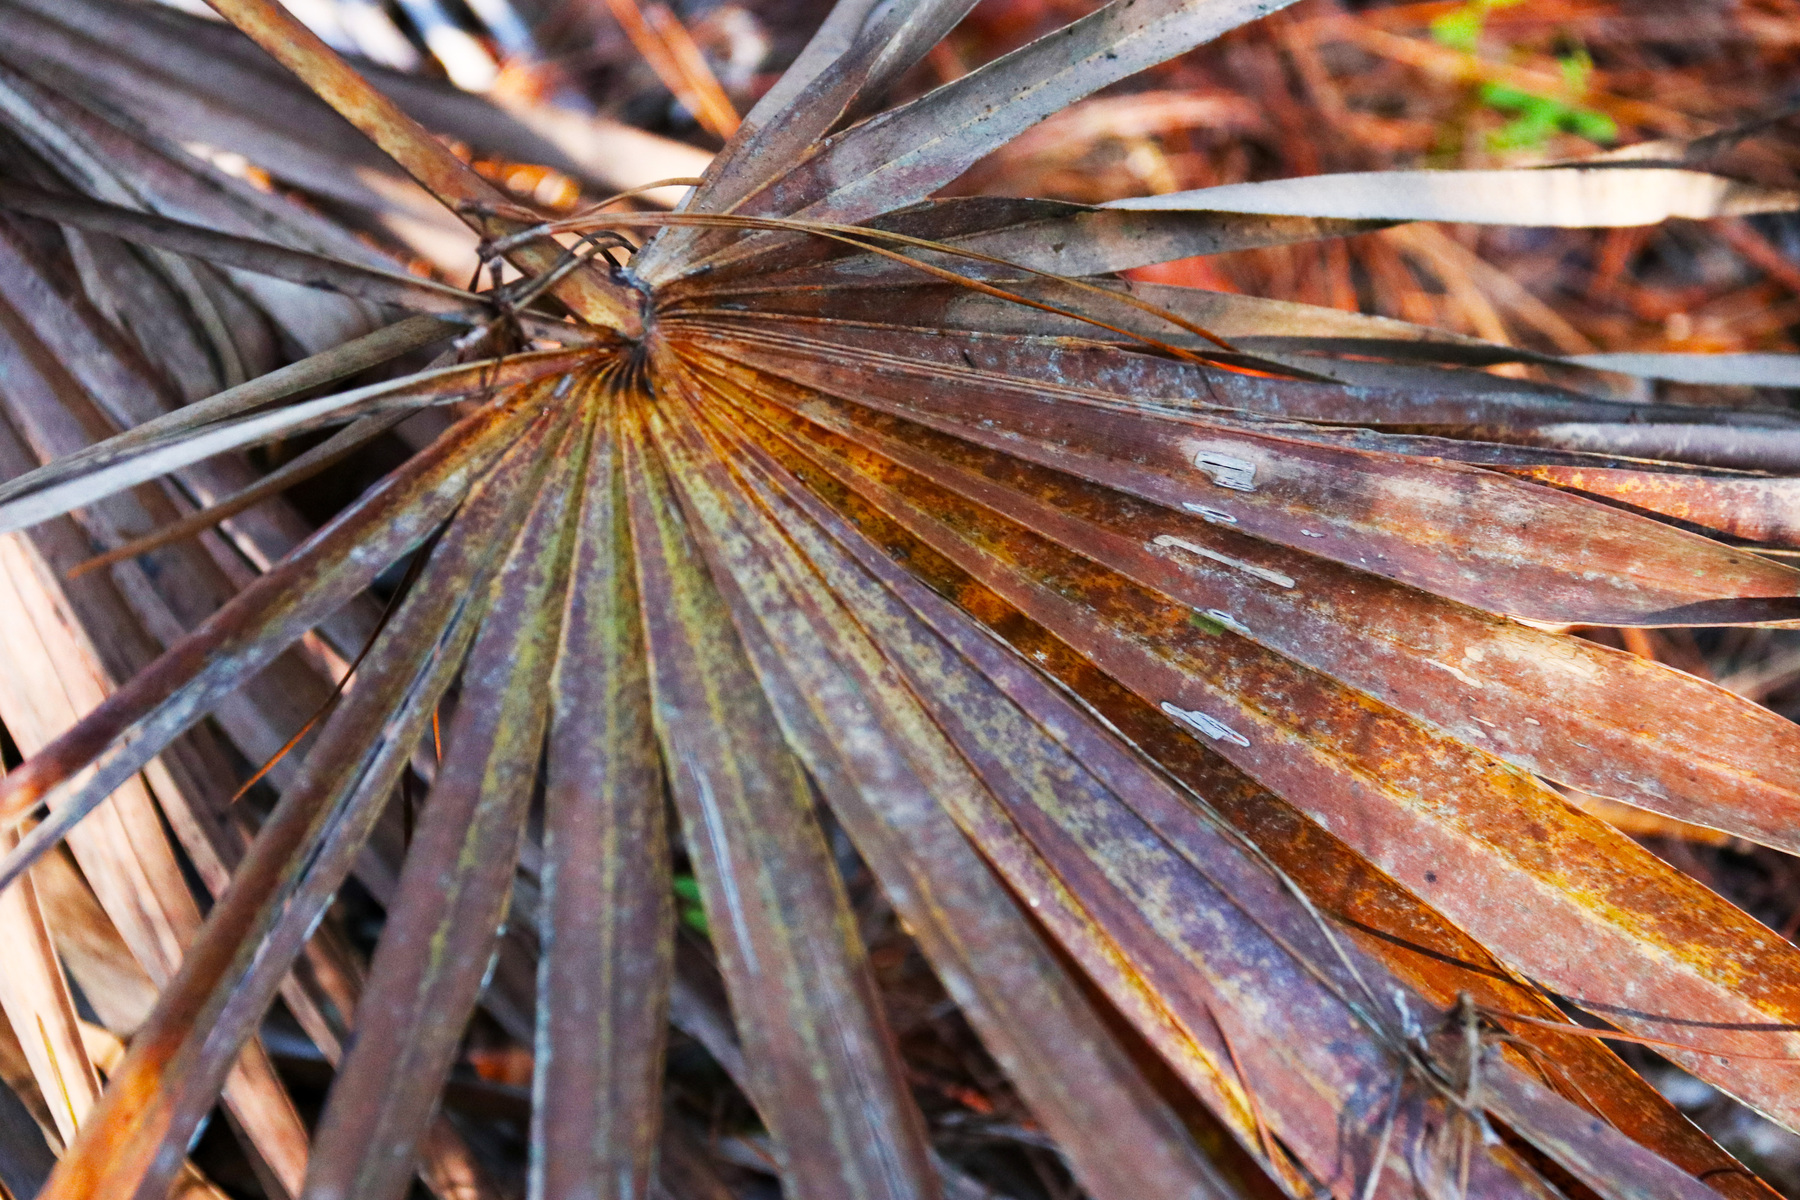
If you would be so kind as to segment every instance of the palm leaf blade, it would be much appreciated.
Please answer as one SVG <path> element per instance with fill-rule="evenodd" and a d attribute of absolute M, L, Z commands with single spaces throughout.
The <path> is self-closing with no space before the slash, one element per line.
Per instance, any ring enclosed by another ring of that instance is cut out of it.
<path fill-rule="evenodd" d="M 752 542 L 717 515 L 718 500 L 704 507 L 716 539 L 712 553 L 733 565 L 734 607 L 754 610 L 738 624 L 787 737 L 931 958 L 938 973 L 1070 1157 L 1094 1195 L 1183 1195 L 1222 1188 L 1184 1149 L 1185 1139 L 1110 1043 L 933 796 L 982 788 L 904 689 L 885 680 L 878 649 L 843 618 L 790 546 L 770 529 Z M 810 601 L 766 594 L 770 582 L 751 564 L 786 561 L 788 587 L 815 592 Z M 828 637 L 838 653 L 796 656 L 790 648 Z M 797 512 L 789 511 L 817 556 L 830 550 Z M 870 696 L 902 734 L 897 738 L 868 717 Z M 1037 1037 L 1016 1036 L 1025 1027 L 1037 1030 Z M 779 494 L 758 489 L 767 503 Z M 778 653 L 770 639 L 791 651 Z"/>
<path fill-rule="evenodd" d="M 121 1079 L 143 1079 L 152 1086 L 112 1088 L 83 1134 L 92 1151 L 68 1159 L 51 1184 L 81 1196 L 99 1187 L 125 1194 L 166 1192 L 171 1149 L 183 1146 L 205 1113 L 239 1046 L 259 1022 L 283 975 L 354 860 L 473 635 L 480 604 L 464 605 L 472 593 L 479 599 L 496 542 L 504 542 L 522 515 L 520 501 L 541 433 L 495 472 L 489 496 L 476 496 L 439 544 L 418 591 L 372 649 L 364 682 L 327 724 L 320 738 L 321 757 L 291 786 L 213 911 L 199 941 L 118 1073 Z M 166 1071 L 181 1086 L 158 1091 L 153 1082 Z"/>
<path fill-rule="evenodd" d="M 826 1195 L 842 1185 L 866 1195 L 927 1196 L 937 1194 L 924 1151 L 922 1121 L 898 1081 L 898 1063 L 874 1000 L 866 966 L 798 764 L 788 756 L 716 592 L 676 510 L 670 482 L 639 429 L 628 443 L 628 487 L 641 590 L 671 599 L 670 612 L 645 611 L 659 738 L 671 763 L 670 780 L 718 946 L 751 1075 L 751 1094 L 776 1139 L 783 1181 L 799 1195 Z"/>
<path fill-rule="evenodd" d="M 646 211 L 633 195 L 550 219 L 524 202 L 532 133 L 587 120 L 364 78 L 272 0 L 216 0 L 226 26 L 100 0 L 0 0 L 0 130 L 21 150 L 0 201 L 0 551 L 35 632 L 69 627 L 0 672 L 0 717 L 30 724 L 27 763 L 0 782 L 0 886 L 59 879 L 66 839 L 96 898 L 0 896 L 26 936 L 87 923 L 114 939 L 68 968 L 78 983 L 121 979 L 108 1024 L 143 1023 L 43 1194 L 165 1196 L 221 1099 L 268 1194 L 394 1200 L 418 1177 L 442 1197 L 725 1197 L 747 1169 L 795 1196 L 974 1197 L 1000 1162 L 1107 1200 L 1141 1196 L 1545 1197 L 1569 1179 L 1605 1198 L 1771 1194 L 1600 1041 L 1565 1023 L 1570 1005 L 1792 1128 L 1800 951 L 1597 817 L 1606 799 L 1795 851 L 1794 726 L 1712 685 L 1552 627 L 1602 623 L 1635 648 L 1659 644 L 1643 627 L 1800 622 L 1800 573 L 1780 560 L 1797 432 L 1791 414 L 1726 396 L 1639 404 L 1658 378 L 1692 387 L 1790 382 L 1790 359 L 1606 355 L 1514 283 L 1504 295 L 1558 354 L 1507 346 L 1504 321 L 1472 315 L 1483 335 L 1121 276 L 1190 256 L 1318 242 L 1329 263 L 1374 244 L 1495 284 L 1498 273 L 1421 224 L 1343 247 L 1328 240 L 1425 219 L 1593 228 L 1793 210 L 1793 194 L 1667 163 L 1572 162 L 1529 171 L 1327 174 L 1104 205 L 938 195 L 977 161 L 1062 108 L 1270 10 L 1266 2 L 1123 0 L 885 111 L 884 96 L 966 15 L 967 0 L 845 1 L 697 181 L 679 212 Z M 322 528 L 277 493 L 334 465 L 363 471 Z M 492 292 L 415 280 L 381 246 L 491 272 Z M 506 1112 L 519 1177 L 491 1183 L 492 1130 L 462 1138 L 472 1104 Z M 15 695 L 33 673 L 92 674 L 50 718 Z M 988 1097 L 917 1068 L 917 1038 L 966 1056 Z M 282 1080 L 335 1072 L 316 1133 L 306 1133 Z M 68 1006 L 40 986 L 0 1027 L 45 1014 L 74 1056 Z M 383 909 L 369 958 L 322 917 Z M 0 1043 L 20 1096 L 46 1098 L 52 1072 Z M 885 988 L 903 976 L 937 999 L 922 1020 Z M 721 1101 L 700 1138 L 694 1079 Z M 40 983 L 62 969 L 36 936 Z M 376 329 L 378 305 L 419 314 Z"/>
<path fill-rule="evenodd" d="M 623 486 L 620 399 L 609 389 L 596 418 L 558 673 L 553 678 L 553 714 L 547 750 L 540 976 L 532 1156 L 535 1194 L 547 1198 L 586 1195 L 644 1195 L 656 1146 L 673 939 L 668 840 L 659 779 Z"/>
<path fill-rule="evenodd" d="M 469 651 L 457 712 L 416 839 L 390 907 L 390 924 L 358 1008 L 355 1040 L 341 1065 L 322 1115 L 304 1197 L 399 1197 L 413 1175 L 413 1155 L 430 1122 L 436 1093 L 449 1073 L 464 1025 L 476 1002 L 503 918 L 548 716 L 548 695 L 536 684 L 554 656 L 566 596 L 570 536 L 592 423 L 564 421 L 543 447 L 552 462 L 542 467 L 541 492 L 491 583 L 485 615 Z"/>

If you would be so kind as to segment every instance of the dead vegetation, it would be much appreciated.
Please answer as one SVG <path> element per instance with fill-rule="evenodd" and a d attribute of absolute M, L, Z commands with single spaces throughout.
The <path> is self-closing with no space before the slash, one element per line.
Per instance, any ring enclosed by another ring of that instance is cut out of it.
<path fill-rule="evenodd" d="M 714 5 L 311 1 L 218 0 L 231 25 L 115 0 L 0 0 L 0 525 L 0 709 L 9 774 L 0 786 L 0 1195 L 713 1197 L 1756 1196 L 1799 1191 L 1800 851 L 1800 655 L 1794 330 L 1800 327 L 1800 11 L 1780 0 L 1712 7 L 1481 1 L 1386 6 L 1037 2 Z"/>

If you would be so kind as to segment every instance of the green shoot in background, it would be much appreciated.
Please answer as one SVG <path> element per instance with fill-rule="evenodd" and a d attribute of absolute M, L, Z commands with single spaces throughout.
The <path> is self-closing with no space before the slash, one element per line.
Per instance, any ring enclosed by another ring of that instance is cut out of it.
<path fill-rule="evenodd" d="M 701 896 L 699 883 L 691 873 L 683 872 L 675 875 L 673 879 L 673 888 L 676 899 L 678 917 L 681 922 L 703 936 L 710 936 Z"/>
<path fill-rule="evenodd" d="M 1587 92 L 1594 64 L 1585 50 L 1578 47 L 1558 59 L 1564 82 L 1563 96 L 1543 95 L 1491 80 L 1480 84 L 1477 94 L 1483 104 L 1514 117 L 1490 137 L 1490 146 L 1497 151 L 1540 149 L 1555 132 L 1566 132 L 1597 142 L 1609 142 L 1617 137 L 1617 124 L 1607 115 L 1578 103 Z M 1524 0 L 1470 0 L 1466 4 L 1440 16 L 1431 23 L 1432 38 L 1441 44 L 1474 56 L 1490 11 L 1516 6 Z"/>

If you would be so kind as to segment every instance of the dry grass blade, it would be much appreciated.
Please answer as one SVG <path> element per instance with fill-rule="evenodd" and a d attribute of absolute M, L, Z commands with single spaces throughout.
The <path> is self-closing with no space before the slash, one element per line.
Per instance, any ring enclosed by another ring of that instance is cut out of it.
<path fill-rule="evenodd" d="M 271 0 L 220 0 L 212 6 L 305 82 L 437 197 L 486 237 L 511 233 L 516 224 L 497 215 L 499 210 L 511 207 L 506 198 L 383 94 L 374 89 L 304 25 Z M 590 272 L 568 275 L 557 292 L 580 317 L 599 327 L 630 333 L 637 329 L 637 310 L 623 301 L 618 289 Z M 560 251 L 552 245 L 527 244 L 516 252 L 521 268 L 535 275 L 554 270 Z"/>
<path fill-rule="evenodd" d="M 0 483 L 0 500 L 8 500 L 70 478 L 84 470 L 91 470 L 129 453 L 138 452 L 158 442 L 361 372 L 451 336 L 458 327 L 432 315 L 409 318 L 136 426 L 102 442 Z"/>
<path fill-rule="evenodd" d="M 154 984 L 172 976 L 201 919 L 172 847 L 163 836 L 160 809 L 179 813 L 187 799 L 166 768 L 157 764 L 143 776 L 127 780 L 98 818 L 70 831 L 69 847 L 128 958 Z M 6 581 L 8 670 L 36 679 L 29 710 L 9 700 L 4 715 L 24 745 L 38 751 L 74 715 L 98 703 L 110 684 L 101 657 L 73 633 L 67 596 L 58 592 L 32 546 L 12 538 L 0 550 L 11 562 Z M 221 1099 L 244 1130 L 256 1164 L 273 1189 L 296 1187 L 305 1164 L 306 1136 L 295 1111 L 259 1042 L 251 1044 L 231 1063 Z M 60 1105 L 71 1127 L 86 1119 L 94 1097 L 91 1082 L 78 1074 L 96 1051 L 83 1045 L 77 1026 L 69 1046 L 50 1041 L 60 1023 L 46 1010 L 36 1035 L 54 1060 L 55 1086 L 45 1091 L 52 1105 Z M 36 829 L 9 847 L 8 860 L 29 860 Z M 53 992 L 38 997 L 39 1005 L 56 1000 Z"/>
<path fill-rule="evenodd" d="M 635 0 L 608 0 L 608 9 L 643 58 L 673 95 L 690 109 L 702 126 L 721 139 L 729 139 L 740 124 L 735 108 L 678 18 L 659 2 L 644 8 Z"/>
<path fill-rule="evenodd" d="M 964 259 L 1028 276 L 1046 276 L 1042 273 L 966 249 L 886 231 L 870 230 L 859 226 L 784 218 L 741 217 L 736 215 L 675 214 L 651 216 L 591 216 L 545 225 L 545 229 L 617 226 L 687 227 L 780 230 L 804 233 L 850 246 L 865 246 L 872 254 L 949 284 L 1006 303 L 1068 318 L 1073 324 L 1094 326 L 1184 359 L 1194 357 L 1177 346 L 1147 333 L 1115 325 L 1075 309 L 1038 299 L 1019 291 L 998 287 L 979 278 L 938 265 L 930 258 Z M 1100 295 L 1229 352 L 1236 349 L 1216 335 L 1173 311 L 1127 293 L 1111 292 L 1088 281 L 1063 277 L 1049 277 L 1064 290 L 1083 298 Z M 881 242 L 931 253 L 910 255 Z M 1290 374 L 1292 369 L 1269 363 L 1275 370 Z M 680 315 L 684 309 L 672 306 L 669 316 Z"/>
<path fill-rule="evenodd" d="M 734 211 L 756 190 L 765 186 L 806 153 L 862 101 L 870 100 L 956 24 L 971 6 L 971 0 L 917 0 L 908 4 L 881 5 L 848 0 L 837 7 L 796 65 L 798 70 L 783 78 L 757 106 L 707 171 L 706 182 L 684 205 L 685 211 L 720 213 Z M 655 283 L 671 275 L 670 263 L 695 257 L 697 247 L 706 243 L 702 229 L 660 231 L 633 266 L 641 279 Z"/>
<path fill-rule="evenodd" d="M 10 880 L 214 703 L 367 585 L 381 569 L 423 541 L 461 500 L 469 485 L 504 447 L 502 436 L 517 410 L 475 414 L 429 453 L 339 518 L 290 561 L 266 575 L 147 670 L 137 676 L 0 785 L 0 815 L 13 824 L 103 755 L 99 770 L 0 864 L 0 876 Z"/>
<path fill-rule="evenodd" d="M 84 562 L 69 578 L 142 554 L 204 531 L 340 462 L 383 433 L 397 425 L 411 414 L 399 412 L 361 418 L 276 470 L 255 485 L 207 507 L 178 522 Z"/>
<path fill-rule="evenodd" d="M 0 1011 L 20 1041 L 23 1053 L 54 1120 L 56 1133 L 65 1145 L 72 1142 L 80 1123 L 100 1096 L 100 1081 L 82 1039 L 79 1019 L 34 887 L 28 878 L 0 895 L 0 953 L 4 953 L 9 967 L 0 983 Z M 0 846 L 10 847 L 15 838 L 0 835 Z"/>
<path fill-rule="evenodd" d="M 1622 353 L 1618 354 L 1584 354 L 1570 360 L 1598 370 L 1620 371 L 1642 376 L 1690 384 L 1784 388 L 1800 387 L 1800 356 L 1788 354 L 1669 354 Z"/>
<path fill-rule="evenodd" d="M 1350 235 L 1384 227 L 1387 223 L 1200 212 L 1167 213 L 1108 210 L 1060 202 L 962 196 L 933 201 L 868 221 L 862 228 L 890 231 L 948 245 L 996 260 L 990 270 L 965 261 L 963 270 L 980 274 L 1025 270 L 1084 278 L 1199 255 L 1277 246 Z M 709 264 L 692 279 L 670 281 L 666 289 L 671 298 L 694 293 L 710 295 L 788 286 L 871 283 L 904 273 L 889 261 L 854 257 L 821 242 L 788 242 Z"/>
<path fill-rule="evenodd" d="M 469 324 L 493 317 L 492 306 L 477 296 L 433 281 L 205 229 L 111 205 L 9 183 L 0 183 L 0 208 L 42 218 L 313 287 L 422 312 L 464 318 Z"/>
<path fill-rule="evenodd" d="M 825 220 L 856 221 L 914 203 L 950 181 L 985 153 L 1072 102 L 1126 76 L 1171 57 L 1280 5 L 1211 0 L 1203 4 L 1160 4 L 1110 5 L 1069 26 L 1065 32 L 1035 43 L 837 139 L 737 210 L 753 214 L 779 212 Z"/>
<path fill-rule="evenodd" d="M 857 222 L 923 200 L 989 151 L 1076 100 L 1145 67 L 1164 60 L 1269 10 L 1270 5 L 1211 0 L 1204 4 L 1109 5 L 1074 24 L 909 104 L 854 127 L 741 200 L 728 190 L 729 210 L 744 215 L 788 215 L 835 222 Z M 652 261 L 647 278 L 657 283 L 680 274 Z M 692 206 L 702 212 L 715 205 L 704 188 Z M 688 267 L 714 263 L 703 257 Z"/>

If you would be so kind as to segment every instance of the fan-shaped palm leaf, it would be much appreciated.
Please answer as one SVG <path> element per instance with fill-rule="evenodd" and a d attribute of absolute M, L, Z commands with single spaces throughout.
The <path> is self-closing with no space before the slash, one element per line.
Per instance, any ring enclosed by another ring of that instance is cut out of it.
<path fill-rule="evenodd" d="M 697 879 L 738 1042 L 717 1045 L 765 1124 L 785 1195 L 822 1198 L 938 1196 L 944 1171 L 907 1084 L 819 811 L 841 825 L 955 1001 L 1087 1191 L 1101 1200 L 1239 1195 L 1265 1178 L 1295 1196 L 1545 1196 L 1567 1175 L 1607 1198 L 1769 1194 L 1553 1002 L 1559 996 L 1781 1122 L 1800 1129 L 1800 951 L 1556 793 L 1556 783 L 1800 851 L 1800 732 L 1752 703 L 1664 667 L 1550 631 L 1566 625 L 1753 624 L 1800 620 L 1800 572 L 1715 537 L 1790 544 L 1791 481 L 1756 472 L 1789 462 L 1800 425 L 1734 410 L 1633 404 L 1465 369 L 1522 357 L 1580 382 L 1593 367 L 1692 379 L 1792 382 L 1788 361 L 1552 360 L 1391 321 L 1119 280 L 1130 266 L 1431 218 L 1596 226 L 1794 208 L 1796 198 L 1681 169 L 1627 165 L 1284 181 L 1110 206 L 930 198 L 981 156 L 1069 103 L 1280 5 L 1238 0 L 1122 0 L 913 102 L 877 112 L 882 90 L 961 19 L 966 3 L 842 4 L 673 215 L 596 210 L 551 223 L 511 203 L 270 0 L 213 3 L 516 268 L 514 282 L 481 294 L 415 280 L 283 200 L 179 166 L 155 129 L 71 99 L 43 12 L 0 62 L 4 130 L 20 153 L 0 206 L 38 219 L 0 227 L 8 462 L 0 522 L 62 571 L 99 543 L 107 565 L 66 586 L 71 605 L 114 605 L 167 643 L 96 652 L 120 686 L 0 783 L 5 904 L 30 908 L 26 868 L 148 776 L 181 844 L 215 896 L 205 923 L 176 911 L 153 978 L 164 987 L 42 1194 L 162 1197 L 222 1089 L 277 1182 L 309 1200 L 400 1197 L 417 1171 L 448 1194 L 468 1153 L 434 1109 L 493 963 L 537 954 L 533 1195 L 649 1196 L 660 1143 L 678 1191 L 682 1144 L 659 1135 L 660 1075 L 676 953 L 665 788 Z M 254 516 L 254 502 L 415 413 L 455 403 L 458 419 L 319 531 Z M 201 332 L 165 360 L 220 364 L 224 391 L 159 409 L 160 380 L 52 283 L 70 253 L 134 315 L 179 302 Z M 254 1040 L 277 993 L 339 1070 L 309 1142 Z M 281 792 L 250 838 L 208 791 L 190 733 L 210 713 Z M 388 917 L 364 981 L 318 923 L 353 870 L 378 892 Z M 339 437 L 265 484 L 228 452 L 330 426 Z M 411 845 L 383 840 L 389 798 L 410 774 L 431 784 Z M 393 380 L 333 390 L 358 372 L 434 345 L 441 358 Z M 274 372 L 268 317 L 295 344 L 342 344 Z M 3 996 L 69 1025 L 68 1001 L 43 985 Z M 401 560 L 413 564 L 384 615 L 363 593 Z M 1238 1149 L 1195 1138 L 1197 1098 Z M 230 575 L 212 527 L 264 569 Z"/>

